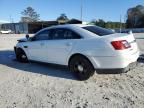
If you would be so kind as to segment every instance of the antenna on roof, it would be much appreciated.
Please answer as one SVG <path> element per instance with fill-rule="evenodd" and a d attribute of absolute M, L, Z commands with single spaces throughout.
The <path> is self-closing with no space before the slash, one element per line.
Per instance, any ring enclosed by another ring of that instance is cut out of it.
<path fill-rule="evenodd" d="M 9 15 L 10 23 L 13 23 L 14 22 L 12 17 L 13 16 Z"/>
<path fill-rule="evenodd" d="M 81 0 L 81 22 L 83 19 L 83 0 Z"/>
<path fill-rule="evenodd" d="M 120 14 L 120 34 L 122 30 L 122 25 L 121 16 Z"/>

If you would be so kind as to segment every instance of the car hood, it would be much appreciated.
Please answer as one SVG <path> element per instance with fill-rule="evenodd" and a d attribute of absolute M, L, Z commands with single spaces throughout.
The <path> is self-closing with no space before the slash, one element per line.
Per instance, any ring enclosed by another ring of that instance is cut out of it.
<path fill-rule="evenodd" d="M 16 41 L 20 42 L 27 42 L 27 39 L 26 38 L 22 38 Z"/>

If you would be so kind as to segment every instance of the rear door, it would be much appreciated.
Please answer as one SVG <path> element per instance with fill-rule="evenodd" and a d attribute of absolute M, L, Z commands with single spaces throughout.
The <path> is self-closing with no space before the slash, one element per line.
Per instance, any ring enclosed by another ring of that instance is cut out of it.
<path fill-rule="evenodd" d="M 117 33 L 115 34 L 114 34 L 107 36 L 107 40 L 108 38 L 110 42 L 113 41 L 125 40 L 130 44 L 130 48 L 128 48 L 124 50 L 122 50 L 118 51 L 125 55 L 132 55 L 138 52 L 139 50 L 137 45 L 136 40 L 133 35 L 133 34 L 118 33 Z"/>
<path fill-rule="evenodd" d="M 49 63 L 50 62 L 58 64 L 64 64 L 64 65 L 66 64 L 66 60 L 68 55 L 69 54 L 76 43 L 81 38 L 78 34 L 74 32 L 69 29 L 62 28 L 58 28 L 56 29 L 52 29 L 50 33 L 50 34 L 52 38 L 53 39 L 47 42 L 47 46 L 46 46 L 48 50 L 47 51 Z"/>

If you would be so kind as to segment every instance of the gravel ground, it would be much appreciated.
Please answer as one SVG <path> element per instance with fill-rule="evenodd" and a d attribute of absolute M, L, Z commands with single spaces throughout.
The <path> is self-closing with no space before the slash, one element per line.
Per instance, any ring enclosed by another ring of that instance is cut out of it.
<path fill-rule="evenodd" d="M 68 70 L 67 68 L 61 66 L 51 65 L 49 64 L 31 63 L 26 64 L 20 63 L 15 60 L 15 56 L 12 48 L 15 44 L 17 39 L 24 36 L 0 35 L 0 108 L 102 108 L 106 107 L 111 108 L 144 108 L 144 55 L 141 56 L 136 67 L 132 70 L 127 73 L 119 74 L 114 74 L 104 75 L 95 74 L 93 77 L 86 81 L 77 81 Z M 138 39 L 137 41 L 143 55 L 143 45 L 144 41 L 142 39 Z"/>

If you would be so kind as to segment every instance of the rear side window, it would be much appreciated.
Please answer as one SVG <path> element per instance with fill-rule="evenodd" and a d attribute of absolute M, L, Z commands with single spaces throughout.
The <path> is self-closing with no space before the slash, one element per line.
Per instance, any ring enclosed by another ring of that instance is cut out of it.
<path fill-rule="evenodd" d="M 82 28 L 91 32 L 97 35 L 102 36 L 113 34 L 116 33 L 111 30 L 106 29 L 101 27 L 95 26 L 85 26 L 87 27 L 82 27 Z"/>
<path fill-rule="evenodd" d="M 64 35 L 64 39 L 80 39 L 81 37 L 81 36 L 74 32 L 70 30 L 66 29 L 65 30 Z"/>
<path fill-rule="evenodd" d="M 53 29 L 51 33 L 50 34 L 53 40 L 54 38 L 54 40 L 61 39 L 79 39 L 82 37 L 80 36 L 76 33 L 68 29 L 60 28 L 58 29 Z"/>
<path fill-rule="evenodd" d="M 64 30 L 62 29 L 55 29 L 51 32 L 53 33 L 51 34 L 53 39 L 63 39 L 64 34 Z"/>

